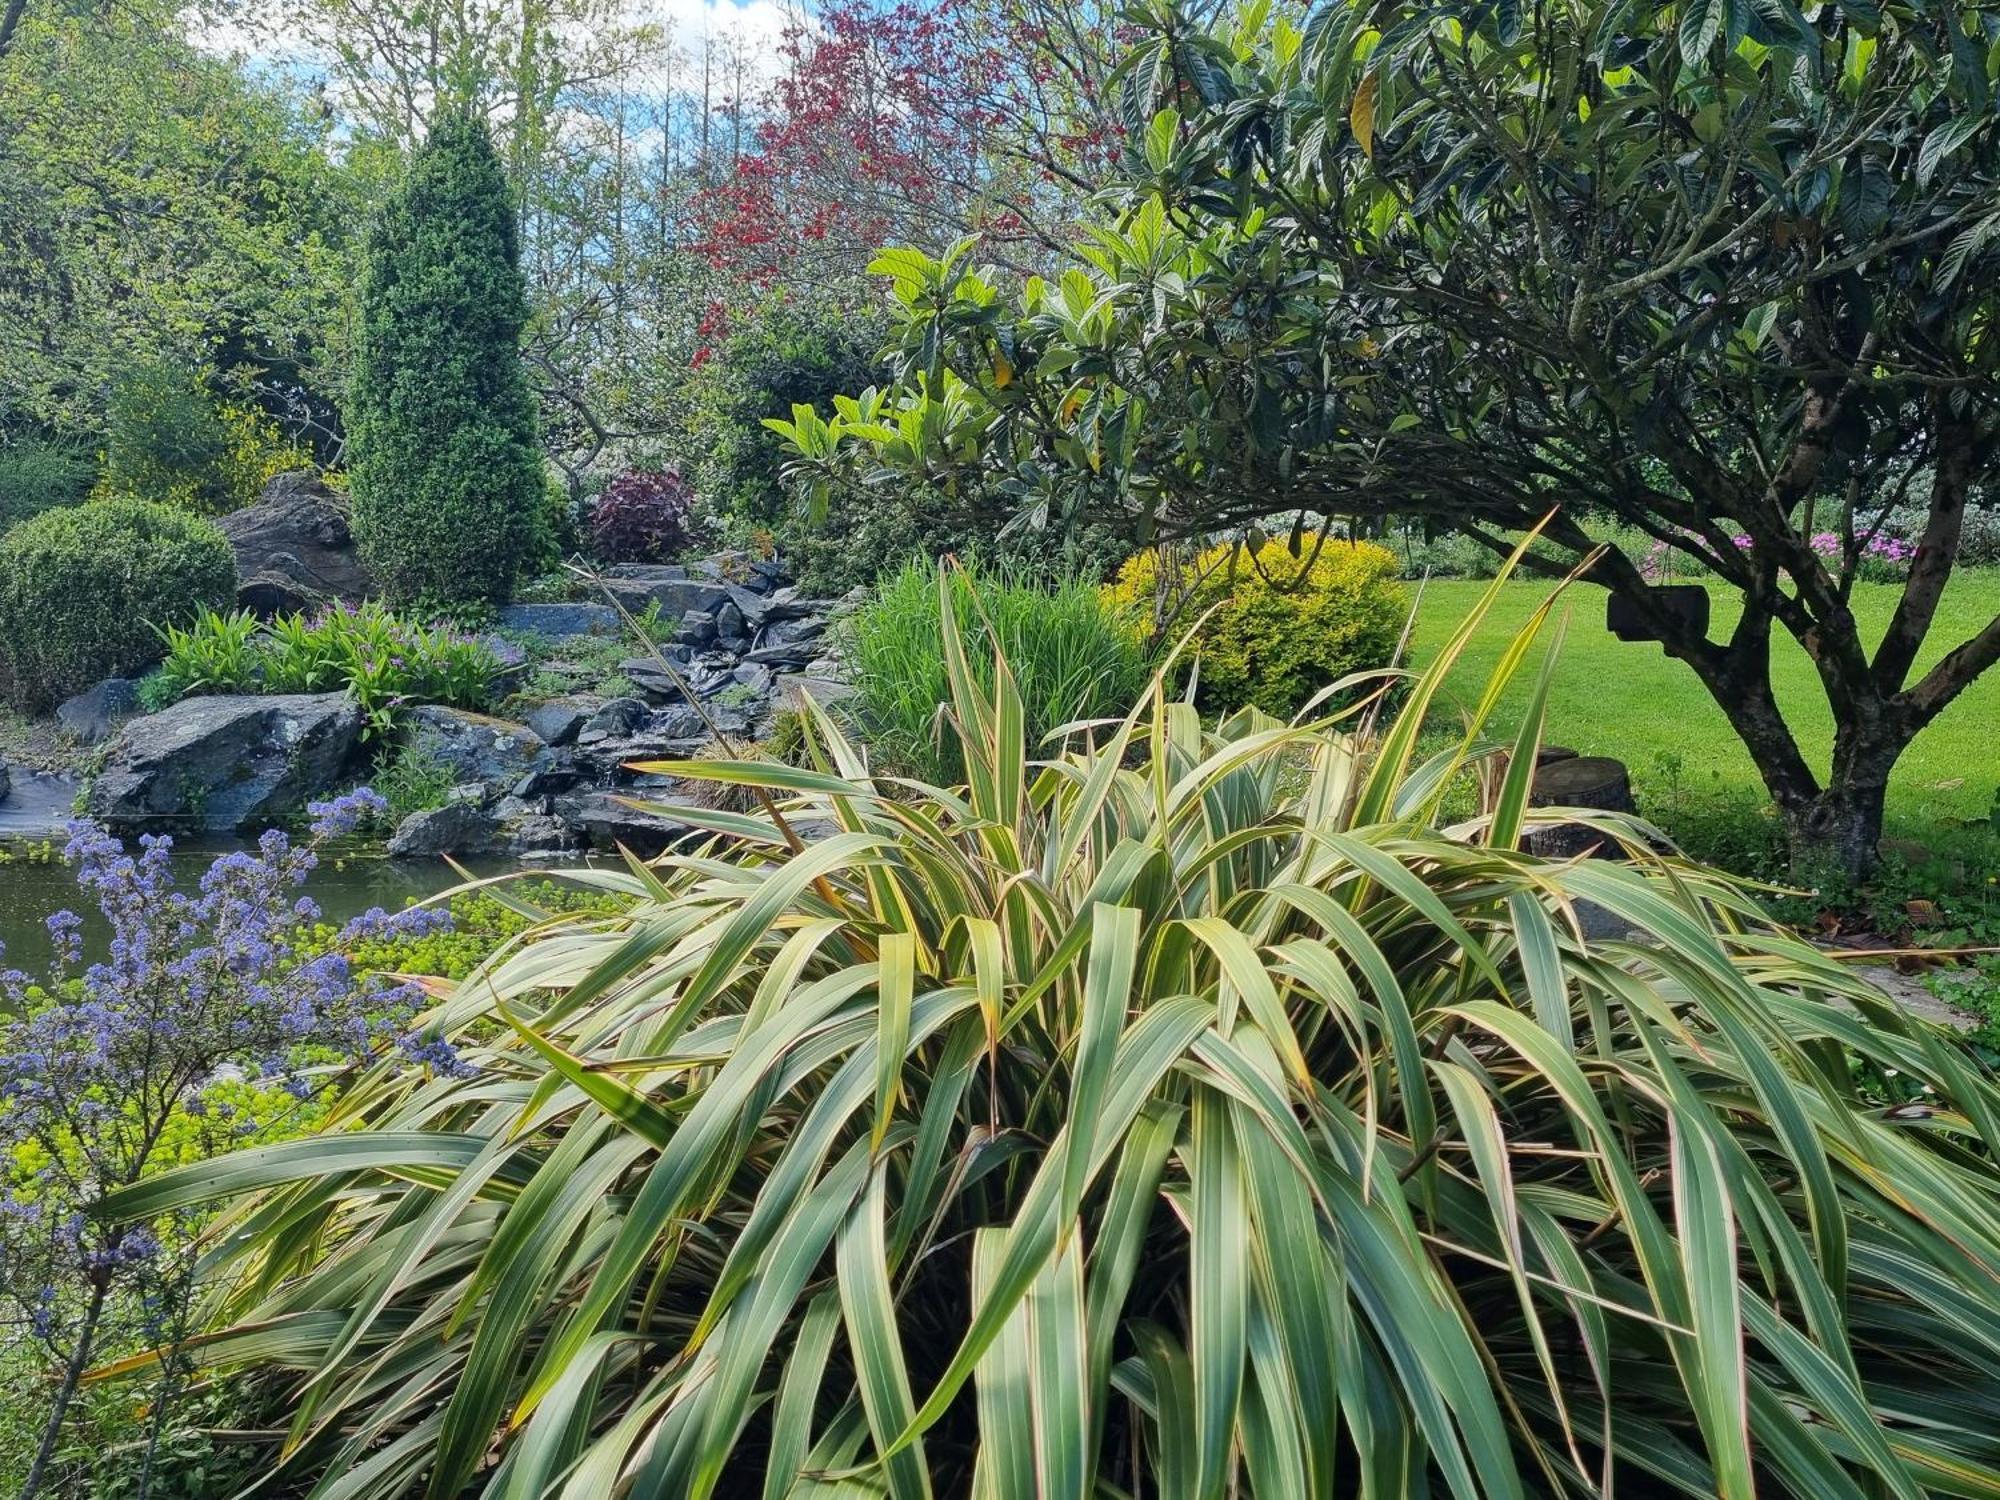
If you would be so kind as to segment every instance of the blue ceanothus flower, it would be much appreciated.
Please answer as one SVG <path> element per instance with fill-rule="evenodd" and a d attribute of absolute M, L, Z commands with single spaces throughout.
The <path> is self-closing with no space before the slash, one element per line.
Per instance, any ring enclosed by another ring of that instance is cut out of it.
<path fill-rule="evenodd" d="M 309 938 L 322 913 L 300 890 L 318 863 L 318 846 L 383 816 L 387 804 L 364 789 L 311 807 L 312 838 L 297 844 L 280 830 L 214 860 L 190 891 L 177 884 L 168 837 L 142 836 L 135 851 L 88 821 L 72 824 L 64 858 L 109 935 L 96 962 L 85 963 L 86 921 L 74 911 L 58 911 L 45 921 L 53 956 L 47 974 L 33 978 L 0 962 L 0 1062 L 0 1293 L 6 1311 L 0 1340 L 31 1343 L 54 1373 L 57 1391 L 44 1436 L 43 1467 L 92 1351 L 131 1337 L 173 1343 L 183 1325 L 192 1288 L 191 1223 L 112 1225 L 91 1218 L 92 1203 L 161 1164 L 225 1152 L 260 1125 L 244 1117 L 242 1084 L 281 1085 L 302 1099 L 353 1064 L 388 1055 L 445 1073 L 466 1070 L 447 1040 L 412 1029 L 426 999 L 417 986 L 357 971 L 341 950 L 361 939 L 419 935 L 450 925 L 443 910 L 371 911 L 349 923 L 331 949 Z M 168 1370 L 159 1395 L 170 1395 L 176 1372 Z"/>

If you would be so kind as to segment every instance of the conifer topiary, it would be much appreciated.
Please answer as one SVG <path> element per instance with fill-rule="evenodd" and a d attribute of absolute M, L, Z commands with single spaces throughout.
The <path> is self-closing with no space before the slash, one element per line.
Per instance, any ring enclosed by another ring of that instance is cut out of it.
<path fill-rule="evenodd" d="M 350 416 L 355 531 L 364 556 L 386 595 L 396 602 L 440 604 L 501 600 L 544 546 L 546 484 L 536 436 L 536 408 L 520 359 L 520 339 L 526 311 L 512 196 L 483 123 L 455 115 L 437 121 L 371 236 L 363 287 Z"/>

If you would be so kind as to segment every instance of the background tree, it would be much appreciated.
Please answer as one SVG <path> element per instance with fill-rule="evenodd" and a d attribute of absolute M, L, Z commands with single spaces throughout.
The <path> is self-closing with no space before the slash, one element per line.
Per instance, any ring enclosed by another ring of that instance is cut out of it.
<path fill-rule="evenodd" d="M 800 466 L 826 468 L 856 454 L 948 482 L 997 459 L 1038 516 L 1110 516 L 1140 536 L 1196 535 L 1301 512 L 1428 516 L 1498 547 L 1553 508 L 1548 536 L 1578 559 L 1592 552 L 1591 515 L 1615 517 L 1713 570 L 1742 600 L 1715 635 L 1650 587 L 1638 560 L 1613 545 L 1588 570 L 1669 653 L 1695 669 L 1745 742 L 1800 851 L 1856 873 L 1873 859 L 1889 772 L 1905 745 L 2000 654 L 2000 619 L 1941 651 L 1927 647 L 1968 508 L 1991 483 L 2000 416 L 2000 155 L 1993 15 L 1934 0 L 1819 7 L 1809 20 L 1791 3 L 1459 9 L 1407 3 L 1322 8 L 1304 31 L 1255 10 L 1231 32 L 1206 32 L 1165 8 L 1124 67 L 1130 113 L 1149 122 L 1126 164 L 1121 213 L 1053 285 L 1032 280 L 1012 302 L 959 256 L 884 255 L 904 309 L 900 394 L 888 405 L 852 410 Z M 1916 554 L 1885 637 L 1865 640 L 1849 604 L 1855 578 L 1893 507 L 1922 509 Z M 1809 765 L 1771 690 L 1774 633 L 1793 636 L 1814 661 L 1837 727 L 1830 767 Z"/>
<path fill-rule="evenodd" d="M 0 70 L 0 428 L 55 432 L 95 447 L 113 390 L 135 368 L 161 363 L 204 372 L 218 395 L 261 402 L 282 414 L 302 390 L 306 413 L 330 414 L 326 399 L 342 362 L 340 314 L 354 268 L 357 183 L 328 154 L 329 123 L 267 78 L 257 79 L 189 43 L 185 8 L 168 0 L 132 0 L 110 7 L 39 6 L 26 13 Z"/>
<path fill-rule="evenodd" d="M 781 69 L 762 101 L 746 150 L 731 156 L 731 169 L 705 197 L 706 245 L 716 261 L 763 283 L 859 270 L 886 239 L 940 249 L 960 233 L 979 232 L 989 253 L 1027 270 L 1065 253 L 1084 202 L 1109 173 L 1125 138 L 1113 77 L 1119 57 L 1122 4 L 1098 0 L 834 0 L 790 25 L 780 45 Z M 1202 15 L 1221 8 L 1214 0 L 1195 0 Z"/>
<path fill-rule="evenodd" d="M 355 533 L 369 565 L 390 598 L 438 603 L 505 599 L 522 568 L 544 547 L 548 484 L 537 444 L 534 400 L 519 356 L 525 316 L 513 201 L 484 124 L 458 114 L 437 121 L 372 233 L 364 279 L 350 420 Z"/>

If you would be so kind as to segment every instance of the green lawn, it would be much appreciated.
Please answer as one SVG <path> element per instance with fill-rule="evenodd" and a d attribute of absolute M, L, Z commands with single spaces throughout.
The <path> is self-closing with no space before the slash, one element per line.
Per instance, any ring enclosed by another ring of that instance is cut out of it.
<path fill-rule="evenodd" d="M 1614 756 L 1628 763 L 1641 794 L 1658 793 L 1668 780 L 1667 757 L 1679 756 L 1683 787 L 1757 791 L 1761 787 L 1747 753 L 1690 668 L 1666 658 L 1658 645 L 1618 642 L 1604 629 L 1604 592 L 1579 585 L 1567 594 L 1568 631 L 1551 698 L 1547 738 L 1585 753 Z M 1983 818 L 1990 810 L 2000 778 L 2000 668 L 1975 683 L 1915 740 L 1898 764 L 1888 807 L 1892 825 L 1913 830 L 1940 820 Z M 1832 714 L 1805 653 L 1781 631 L 1773 632 L 1778 696 L 1811 761 L 1823 769 L 1830 753 Z M 1509 582 L 1450 681 L 1455 698 L 1472 702 L 1500 651 L 1551 586 L 1540 582 Z M 1920 670 L 2000 613 L 2000 570 L 1985 570 L 1956 577 L 1942 602 Z M 1483 581 L 1432 581 L 1425 589 L 1413 645 L 1416 662 L 1427 661 L 1487 586 Z M 1898 596 L 1896 586 L 1857 584 L 1853 607 L 1877 638 Z M 1737 595 L 1716 589 L 1711 636 L 1729 630 L 1738 616 Z M 1526 693 L 1538 668 L 1524 670 L 1511 692 L 1516 699 Z"/>

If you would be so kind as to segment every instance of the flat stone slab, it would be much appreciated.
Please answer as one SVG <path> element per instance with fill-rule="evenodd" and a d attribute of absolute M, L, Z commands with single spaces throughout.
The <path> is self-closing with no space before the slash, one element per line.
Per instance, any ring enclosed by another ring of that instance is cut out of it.
<path fill-rule="evenodd" d="M 0 797 L 0 843 L 16 841 L 36 841 L 62 835 L 72 817 L 78 783 L 72 778 L 51 773 L 30 771 L 17 765 L 5 769 L 11 777 L 11 789 L 6 797 Z"/>
<path fill-rule="evenodd" d="M 1890 965 L 1861 967 L 1856 971 L 1903 1009 L 1920 1018 L 1962 1034 L 1970 1033 L 1982 1025 L 1981 1018 L 1955 1007 L 1931 992 L 1920 977 L 1905 975 Z"/>
<path fill-rule="evenodd" d="M 584 603 L 531 603 L 506 605 L 498 611 L 497 622 L 500 628 L 545 639 L 557 640 L 588 636 L 611 637 L 621 634 L 624 627 L 619 613 L 608 605 Z"/>

